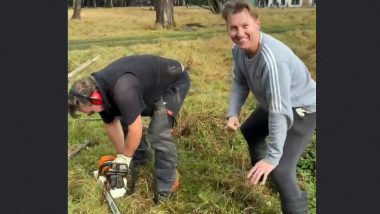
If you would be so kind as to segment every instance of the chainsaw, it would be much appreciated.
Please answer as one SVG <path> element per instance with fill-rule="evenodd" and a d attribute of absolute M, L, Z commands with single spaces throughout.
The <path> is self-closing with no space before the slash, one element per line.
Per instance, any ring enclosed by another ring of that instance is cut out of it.
<path fill-rule="evenodd" d="M 102 156 L 97 163 L 98 170 L 93 172 L 98 184 L 102 187 L 102 193 L 105 199 L 109 206 L 112 213 L 115 214 L 121 214 L 121 213 L 114 199 L 116 199 L 125 196 L 127 192 L 127 179 L 126 177 L 128 173 L 128 166 L 125 164 L 114 164 L 112 161 L 117 157 L 110 155 Z"/>

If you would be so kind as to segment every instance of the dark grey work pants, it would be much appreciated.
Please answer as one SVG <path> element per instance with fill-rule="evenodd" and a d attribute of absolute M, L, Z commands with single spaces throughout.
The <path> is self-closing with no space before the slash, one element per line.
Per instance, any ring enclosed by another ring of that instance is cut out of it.
<path fill-rule="evenodd" d="M 157 192 L 166 192 L 170 191 L 172 185 L 176 175 L 177 154 L 176 147 L 176 142 L 171 133 L 171 129 L 173 128 L 176 117 L 190 88 L 190 80 L 187 71 L 184 71 L 179 79 L 169 87 L 161 99 L 166 103 L 164 107 L 162 106 L 162 102 L 156 102 L 155 106 L 150 106 L 144 111 L 142 115 L 148 115 L 152 117 L 148 129 L 147 137 L 144 136 L 133 156 L 132 164 L 141 165 L 146 163 L 150 157 L 149 147 L 146 141 L 148 141 L 155 152 L 155 179 Z M 168 116 L 166 109 L 170 110 L 173 114 L 173 116 Z M 125 135 L 127 130 L 124 127 Z"/>
<path fill-rule="evenodd" d="M 282 201 L 286 201 L 290 199 L 296 198 L 301 196 L 301 192 L 297 183 L 296 172 L 296 167 L 300 158 L 310 141 L 313 132 L 316 126 L 316 113 L 308 114 L 302 117 L 293 110 L 294 120 L 292 127 L 288 130 L 286 139 L 283 150 L 283 154 L 278 165 L 271 173 L 271 175 L 278 190 Z M 241 131 L 248 144 L 251 161 L 252 166 L 258 161 L 264 158 L 266 150 L 265 139 L 267 137 L 269 132 L 268 127 L 268 113 L 259 107 L 255 110 L 241 126 Z"/>

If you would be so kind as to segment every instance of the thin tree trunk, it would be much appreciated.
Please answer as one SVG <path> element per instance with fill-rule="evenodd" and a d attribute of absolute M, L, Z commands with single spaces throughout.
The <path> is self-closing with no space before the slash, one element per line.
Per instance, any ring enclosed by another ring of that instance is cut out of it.
<path fill-rule="evenodd" d="M 157 0 L 156 17 L 156 25 L 159 25 L 163 27 L 164 28 L 169 28 L 175 26 L 174 19 L 174 13 L 173 4 L 173 0 Z"/>
<path fill-rule="evenodd" d="M 96 5 L 96 0 L 93 0 L 93 6 L 95 9 Z"/>
<path fill-rule="evenodd" d="M 112 9 L 113 5 L 113 1 L 111 0 L 109 0 L 109 4 L 107 4 L 107 0 L 104 0 L 104 7 L 111 7 Z"/>
<path fill-rule="evenodd" d="M 81 14 L 80 16 L 81 8 L 81 0 L 73 0 L 74 11 L 72 16 L 71 19 L 81 19 Z"/>

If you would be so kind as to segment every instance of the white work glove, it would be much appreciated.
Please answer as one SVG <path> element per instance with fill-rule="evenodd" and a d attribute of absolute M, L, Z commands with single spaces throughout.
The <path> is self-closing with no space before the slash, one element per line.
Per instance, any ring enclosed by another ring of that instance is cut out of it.
<path fill-rule="evenodd" d="M 111 188 L 121 188 L 125 187 L 126 183 L 125 177 L 128 175 L 129 168 L 132 158 L 130 158 L 122 154 L 117 154 L 116 159 L 113 160 L 111 169 L 108 172 L 108 176 L 107 178 Z"/>
<path fill-rule="evenodd" d="M 233 132 L 238 130 L 238 127 L 239 129 L 241 125 L 240 124 L 239 120 L 237 116 L 232 116 L 230 117 L 229 117 L 226 125 L 226 129 L 229 131 Z"/>
<path fill-rule="evenodd" d="M 128 157 L 123 154 L 117 154 L 116 160 L 115 158 L 112 162 L 114 164 L 126 164 L 128 167 L 129 169 L 132 158 Z"/>

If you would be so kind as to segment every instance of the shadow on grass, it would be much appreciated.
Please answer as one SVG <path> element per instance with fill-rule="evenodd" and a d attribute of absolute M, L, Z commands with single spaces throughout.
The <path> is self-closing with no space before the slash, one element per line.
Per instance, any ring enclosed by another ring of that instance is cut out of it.
<path fill-rule="evenodd" d="M 91 46 L 94 45 L 107 47 L 122 46 L 129 46 L 137 44 L 156 43 L 163 40 L 192 40 L 210 38 L 215 35 L 225 33 L 225 30 L 218 29 L 214 29 L 209 31 L 203 32 L 174 32 L 168 35 L 155 35 L 132 37 L 114 37 L 97 39 L 83 40 L 69 40 L 68 50 L 82 50 L 87 49 Z"/>
<path fill-rule="evenodd" d="M 283 25 L 265 25 L 260 29 L 262 29 L 264 33 L 271 34 L 280 34 L 292 31 L 303 30 L 308 30 L 315 29 L 315 24 L 314 26 L 309 24 L 293 24 L 285 25 L 281 24 Z"/>
<path fill-rule="evenodd" d="M 74 50 L 84 50 L 94 45 L 99 46 L 108 47 L 123 46 L 127 47 L 132 45 L 141 44 L 154 44 L 160 41 L 165 40 L 178 40 L 182 41 L 186 40 L 207 39 L 212 37 L 216 35 L 224 35 L 226 32 L 224 28 L 212 29 L 200 31 L 174 31 L 169 34 L 159 35 L 152 35 L 129 37 L 112 37 L 95 39 L 77 40 L 69 40 L 68 45 L 69 51 Z M 263 32 L 270 34 L 277 33 L 279 34 L 284 33 L 291 31 L 299 30 L 314 29 L 316 26 L 308 25 L 301 25 L 268 25 L 262 27 Z"/>

